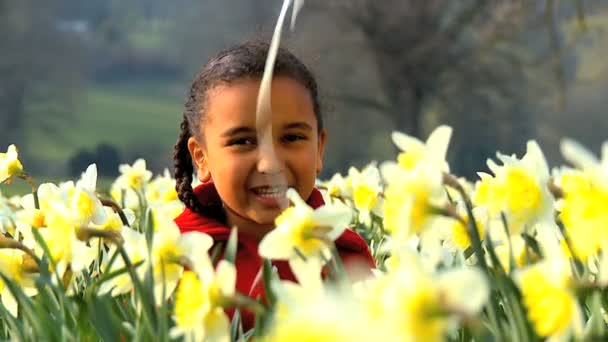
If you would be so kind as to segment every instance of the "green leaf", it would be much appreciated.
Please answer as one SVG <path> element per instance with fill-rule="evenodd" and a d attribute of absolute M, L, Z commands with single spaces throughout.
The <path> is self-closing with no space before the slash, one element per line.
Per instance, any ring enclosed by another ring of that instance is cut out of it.
<path fill-rule="evenodd" d="M 233 316 L 231 324 L 230 333 L 231 338 L 230 339 L 231 341 L 235 341 L 237 340 L 239 336 L 239 332 L 242 331 L 241 317 L 240 310 L 236 309 Z"/>
<path fill-rule="evenodd" d="M 226 250 L 224 254 L 224 260 L 228 261 L 234 265 L 236 260 L 237 251 L 238 245 L 238 231 L 236 227 L 235 227 L 231 229 L 230 235 L 227 244 Z"/>

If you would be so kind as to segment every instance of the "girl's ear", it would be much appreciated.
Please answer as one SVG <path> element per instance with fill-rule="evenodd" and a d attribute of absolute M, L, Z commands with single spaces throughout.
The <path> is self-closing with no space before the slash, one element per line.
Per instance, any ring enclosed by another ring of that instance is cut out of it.
<path fill-rule="evenodd" d="M 211 179 L 211 175 L 209 171 L 208 165 L 205 152 L 202 145 L 193 137 L 188 138 L 188 149 L 191 157 L 195 165 L 199 181 L 203 183 L 207 182 Z"/>
<path fill-rule="evenodd" d="M 319 134 L 318 141 L 317 161 L 316 164 L 316 171 L 317 175 L 321 172 L 323 164 L 323 160 L 324 150 L 326 139 L 326 132 L 323 128 Z"/>

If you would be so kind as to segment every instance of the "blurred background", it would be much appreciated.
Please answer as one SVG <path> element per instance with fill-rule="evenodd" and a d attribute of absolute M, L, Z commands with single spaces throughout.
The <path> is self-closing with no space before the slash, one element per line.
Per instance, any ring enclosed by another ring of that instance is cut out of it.
<path fill-rule="evenodd" d="M 361 167 L 373 160 L 381 161 L 395 158 L 397 152 L 389 136 L 396 129 L 425 139 L 432 129 L 443 122 L 455 128 L 448 155 L 453 172 L 474 180 L 476 171 L 486 170 L 485 161 L 497 151 L 522 156 L 527 139 L 538 139 L 551 165 L 560 164 L 559 139 L 564 136 L 575 138 L 596 152 L 608 137 L 608 122 L 605 110 L 608 79 L 608 0 L 498 0 L 494 1 L 476 0 L 307 0 L 293 32 L 284 35 L 284 45 L 292 49 L 316 74 L 320 87 L 325 118 L 330 133 L 323 177 L 347 170 L 350 165 Z M 40 180 L 55 180 L 79 176 L 89 163 L 97 161 L 100 175 L 109 180 L 118 174 L 118 165 L 143 157 L 155 173 L 171 167 L 172 148 L 177 138 L 183 103 L 192 78 L 203 63 L 221 49 L 250 38 L 270 38 L 282 0 L 0 0 L 0 150 L 5 151 L 9 143 L 17 144 L 26 170 Z"/>

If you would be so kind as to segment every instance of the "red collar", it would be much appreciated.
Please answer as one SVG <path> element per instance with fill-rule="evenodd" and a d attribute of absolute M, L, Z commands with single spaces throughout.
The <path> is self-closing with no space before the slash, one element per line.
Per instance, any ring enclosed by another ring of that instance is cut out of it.
<path fill-rule="evenodd" d="M 174 220 L 182 233 L 193 231 L 203 232 L 211 236 L 216 241 L 224 241 L 228 239 L 230 233 L 230 229 L 222 220 L 223 216 L 222 201 L 213 183 L 210 182 L 199 185 L 193 191 L 205 210 L 204 215 L 195 212 L 187 208 Z M 361 252 L 367 250 L 367 245 L 363 239 L 357 234 L 349 229 L 346 229 L 342 235 L 336 241 L 336 246 L 340 249 L 345 249 L 354 252 Z M 325 204 L 322 195 L 318 189 L 314 188 L 306 203 L 313 208 L 317 208 Z M 240 241 L 253 239 L 243 235 L 239 236 Z"/>

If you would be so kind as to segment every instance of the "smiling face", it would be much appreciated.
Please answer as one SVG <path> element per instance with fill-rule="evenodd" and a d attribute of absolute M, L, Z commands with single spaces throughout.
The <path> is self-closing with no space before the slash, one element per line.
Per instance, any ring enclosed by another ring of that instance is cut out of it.
<path fill-rule="evenodd" d="M 256 108 L 260 79 L 246 79 L 224 85 L 219 85 L 209 90 L 205 105 L 204 122 L 200 124 L 199 139 L 192 137 L 188 142 L 188 148 L 197 168 L 199 179 L 203 182 L 212 180 L 223 202 L 229 226 L 237 226 L 239 231 L 260 238 L 274 226 L 274 220 L 282 210 L 282 204 L 286 203 L 285 194 L 287 186 L 296 189 L 302 198 L 307 199 L 312 191 L 317 173 L 321 170 L 325 138 L 325 131 L 319 132 L 310 92 L 298 82 L 290 78 L 278 76 L 273 79 L 271 92 L 272 104 L 272 139 L 264 139 L 268 144 L 261 142 L 256 127 Z"/>

